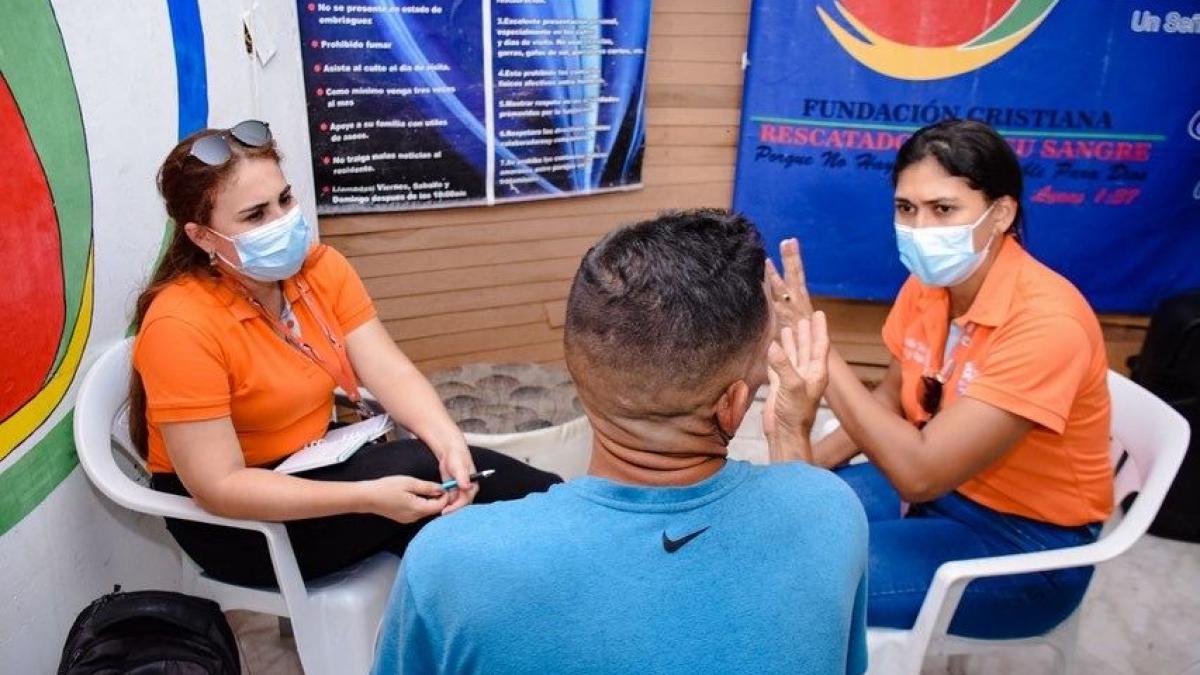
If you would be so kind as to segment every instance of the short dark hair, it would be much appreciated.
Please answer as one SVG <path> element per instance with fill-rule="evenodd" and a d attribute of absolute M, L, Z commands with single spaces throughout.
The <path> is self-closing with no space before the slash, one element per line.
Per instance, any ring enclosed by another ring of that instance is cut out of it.
<path fill-rule="evenodd" d="M 586 253 L 573 282 L 567 305 L 565 331 L 568 366 L 583 356 L 587 367 L 639 375 L 639 381 L 658 382 L 667 387 L 694 387 L 725 371 L 762 340 L 770 316 L 762 282 L 766 255 L 761 236 L 746 217 L 716 208 L 665 212 L 653 219 L 629 225 L 608 234 Z"/>
<path fill-rule="evenodd" d="M 1011 196 L 1017 203 L 1016 217 L 1011 231 L 1018 242 L 1025 237 L 1024 214 L 1021 202 L 1023 190 L 1022 171 L 1016 154 L 1005 140 L 989 125 L 973 120 L 947 119 L 920 129 L 904 143 L 898 151 L 891 175 L 893 187 L 897 184 L 900 173 L 910 165 L 932 155 L 951 176 L 964 178 L 973 189 L 982 191 L 990 201 L 1003 196 Z"/>

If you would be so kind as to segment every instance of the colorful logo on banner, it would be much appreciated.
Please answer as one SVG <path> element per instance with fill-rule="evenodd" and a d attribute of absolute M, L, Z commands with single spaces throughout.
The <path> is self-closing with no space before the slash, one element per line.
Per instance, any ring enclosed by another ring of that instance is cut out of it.
<path fill-rule="evenodd" d="M 1058 0 L 962 0 L 939 12 L 925 11 L 921 3 L 897 3 L 892 0 L 846 0 L 835 4 L 837 10 L 850 27 L 865 39 L 857 37 L 820 7 L 815 8 L 821 20 L 843 49 L 868 68 L 885 75 L 904 80 L 929 80 L 945 78 L 973 71 L 994 61 L 1015 48 L 1041 24 Z"/>

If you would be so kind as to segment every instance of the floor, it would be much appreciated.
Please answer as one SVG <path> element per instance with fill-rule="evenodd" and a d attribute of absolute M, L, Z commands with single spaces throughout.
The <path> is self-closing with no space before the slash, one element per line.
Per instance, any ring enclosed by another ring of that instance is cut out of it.
<path fill-rule="evenodd" d="M 1078 672 L 1093 675 L 1200 675 L 1200 544 L 1190 544 L 1146 536 L 1131 551 L 1098 570 L 1083 609 L 1081 636 L 1078 648 Z M 253 675 L 280 675 L 301 673 L 293 639 L 280 637 L 276 618 L 237 610 L 227 613 L 243 650 L 244 671 Z M 1052 672 L 1054 655 L 1045 647 L 1012 647 L 999 654 L 969 657 L 962 663 L 927 662 L 924 674 L 1023 675 Z M 760 429 L 755 409 L 731 447 L 732 456 L 761 461 L 765 456 L 765 444 L 755 430 Z M 821 428 L 824 418 L 818 420 L 817 429 Z"/>

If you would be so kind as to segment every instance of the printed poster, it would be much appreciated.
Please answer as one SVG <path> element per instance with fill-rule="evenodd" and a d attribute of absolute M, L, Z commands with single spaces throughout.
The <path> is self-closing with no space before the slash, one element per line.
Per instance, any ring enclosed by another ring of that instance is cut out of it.
<path fill-rule="evenodd" d="M 583 4 L 559 0 L 391 1 L 331 3 L 300 1 L 299 14 L 318 211 L 325 214 L 477 205 L 639 188 L 645 137 L 644 86 L 651 3 L 611 0 Z"/>

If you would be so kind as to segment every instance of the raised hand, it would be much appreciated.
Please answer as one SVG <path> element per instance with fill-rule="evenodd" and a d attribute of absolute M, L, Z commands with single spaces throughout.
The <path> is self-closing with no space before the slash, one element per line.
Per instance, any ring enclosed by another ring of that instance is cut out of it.
<path fill-rule="evenodd" d="M 768 443 L 770 462 L 799 461 L 811 461 L 811 447 L 809 438 L 820 400 L 828 381 L 828 365 L 829 341 L 826 318 L 823 312 L 814 312 L 811 319 L 799 319 L 794 324 L 782 326 L 779 338 L 771 344 L 768 354 L 769 392 L 763 414 L 763 424 Z"/>
<path fill-rule="evenodd" d="M 798 240 L 792 237 L 780 243 L 780 253 L 785 274 L 780 276 L 772 261 L 768 259 L 765 271 L 765 280 L 775 311 L 779 326 L 795 326 L 798 319 L 809 318 L 813 313 L 813 306 L 807 289 L 805 275 Z"/>

